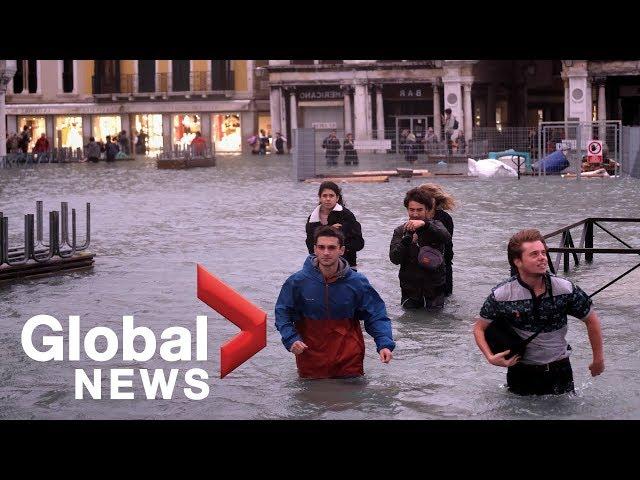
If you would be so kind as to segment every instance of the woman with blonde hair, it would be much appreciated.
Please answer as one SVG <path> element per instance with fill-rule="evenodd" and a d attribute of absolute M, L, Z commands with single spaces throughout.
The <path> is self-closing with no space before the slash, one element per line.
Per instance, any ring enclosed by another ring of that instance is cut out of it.
<path fill-rule="evenodd" d="M 433 183 L 427 183 L 419 186 L 419 189 L 434 199 L 436 209 L 434 219 L 441 221 L 453 239 L 454 224 L 451 215 L 445 210 L 454 210 L 456 203 L 452 195 L 443 190 L 440 185 Z M 452 262 L 453 254 L 452 243 L 445 246 L 444 256 L 446 267 L 446 280 L 445 295 L 449 296 L 452 292 Z"/>

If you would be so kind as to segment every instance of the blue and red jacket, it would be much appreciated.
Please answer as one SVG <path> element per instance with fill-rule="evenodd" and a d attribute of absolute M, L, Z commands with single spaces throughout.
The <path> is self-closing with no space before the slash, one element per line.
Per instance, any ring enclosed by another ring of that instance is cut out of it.
<path fill-rule="evenodd" d="M 295 341 L 302 340 L 308 347 L 302 354 L 295 356 L 300 377 L 308 378 L 330 378 L 364 375 L 363 364 L 365 347 L 359 320 L 364 320 L 365 329 L 374 339 L 378 351 L 385 348 L 392 350 L 396 347 L 392 337 L 391 322 L 387 315 L 384 302 L 364 275 L 351 269 L 346 261 L 341 258 L 337 276 L 326 280 L 317 267 L 316 255 L 309 255 L 304 264 L 303 269 L 290 276 L 283 285 L 275 306 L 275 325 L 281 335 L 284 346 L 289 351 Z"/>

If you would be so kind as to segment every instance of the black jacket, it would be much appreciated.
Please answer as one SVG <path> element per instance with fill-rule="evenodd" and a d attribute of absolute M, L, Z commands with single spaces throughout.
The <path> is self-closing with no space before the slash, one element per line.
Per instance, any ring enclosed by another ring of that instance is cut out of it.
<path fill-rule="evenodd" d="M 432 296 L 427 292 L 432 292 L 437 288 L 444 288 L 446 277 L 446 262 L 444 262 L 439 269 L 433 272 L 429 272 L 418 264 L 418 258 L 419 246 L 404 239 L 404 224 L 395 229 L 391 240 L 389 256 L 392 263 L 400 265 L 399 278 L 403 297 L 412 297 L 419 298 L 423 296 Z M 439 220 L 435 219 L 427 222 L 425 226 L 417 230 L 418 242 L 421 246 L 430 246 L 437 249 L 444 254 L 451 242 L 451 235 Z"/>
<path fill-rule="evenodd" d="M 337 138 L 333 137 L 326 137 L 323 141 L 322 148 L 326 149 L 325 157 L 330 159 L 337 158 L 339 155 L 340 146 L 340 142 Z"/>
<path fill-rule="evenodd" d="M 344 257 L 349 263 L 352 268 L 357 265 L 356 252 L 362 250 L 365 244 L 361 230 L 361 226 L 352 212 L 344 207 L 341 211 L 332 210 L 328 217 L 328 226 L 338 223 L 342 225 L 341 230 L 345 237 L 345 252 Z M 314 248 L 313 236 L 316 228 L 322 226 L 321 222 L 310 222 L 311 215 L 307 218 L 306 229 L 306 243 L 310 255 L 314 253 Z"/>
<path fill-rule="evenodd" d="M 448 295 L 452 293 L 453 284 L 452 267 L 452 260 L 454 255 L 451 242 L 445 245 L 444 257 L 447 271 L 446 290 L 446 294 Z M 437 209 L 433 219 L 441 221 L 451 236 L 453 237 L 454 226 L 452 217 L 444 210 Z"/>

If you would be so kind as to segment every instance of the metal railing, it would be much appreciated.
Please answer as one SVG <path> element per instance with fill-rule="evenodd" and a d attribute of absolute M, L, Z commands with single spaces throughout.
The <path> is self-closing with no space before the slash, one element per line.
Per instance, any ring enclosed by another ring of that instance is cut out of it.
<path fill-rule="evenodd" d="M 558 269 L 562 258 L 564 272 L 568 272 L 570 268 L 570 261 L 572 255 L 575 267 L 580 264 L 580 257 L 584 252 L 586 264 L 593 262 L 594 254 L 635 254 L 640 255 L 640 248 L 634 248 L 601 224 L 605 222 L 618 223 L 640 223 L 640 218 L 624 218 L 595 217 L 587 218 L 575 223 L 561 228 L 544 236 L 545 240 L 561 235 L 559 247 L 548 247 L 547 256 L 550 270 L 554 274 Z M 594 248 L 594 226 L 598 227 L 623 245 L 627 248 Z M 638 268 L 639 263 L 591 294 L 590 298 Z M 578 246 L 576 248 L 571 234 L 571 230 L 583 225 Z M 557 253 L 555 266 L 551 259 L 550 253 Z"/>
<path fill-rule="evenodd" d="M 223 79 L 213 78 L 211 71 L 194 71 L 189 73 L 188 78 L 181 82 L 184 88 L 174 82 L 173 73 L 164 72 L 155 74 L 152 78 L 139 74 L 122 74 L 118 77 L 112 77 L 106 78 L 93 76 L 93 93 L 97 95 L 110 94 L 125 94 L 132 95 L 136 93 L 143 93 L 196 92 L 225 92 L 234 90 L 232 76 Z"/>

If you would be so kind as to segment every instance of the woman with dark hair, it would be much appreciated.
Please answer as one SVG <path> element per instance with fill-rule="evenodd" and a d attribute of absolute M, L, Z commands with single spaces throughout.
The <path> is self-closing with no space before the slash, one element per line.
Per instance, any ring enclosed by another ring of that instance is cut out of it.
<path fill-rule="evenodd" d="M 362 236 L 361 227 L 354 214 L 344 206 L 344 201 L 340 187 L 336 183 L 329 181 L 324 181 L 320 186 L 318 191 L 319 203 L 307 220 L 306 227 L 306 243 L 310 254 L 314 254 L 314 233 L 317 228 L 324 225 L 328 225 L 342 232 L 345 237 L 345 252 L 344 257 L 349 263 L 352 268 L 357 266 L 356 252 L 362 250 L 364 246 L 364 240 Z"/>

